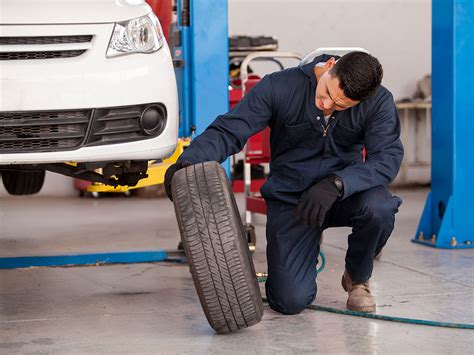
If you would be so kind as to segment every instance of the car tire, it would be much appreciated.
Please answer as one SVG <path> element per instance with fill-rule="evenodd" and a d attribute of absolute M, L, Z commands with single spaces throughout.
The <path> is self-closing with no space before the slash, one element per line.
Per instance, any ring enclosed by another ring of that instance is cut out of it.
<path fill-rule="evenodd" d="M 172 193 L 176 215 L 186 256 L 198 295 L 209 324 L 218 333 L 229 333 L 258 323 L 263 315 L 263 303 L 251 256 L 249 251 L 246 234 L 225 170 L 216 162 L 206 162 L 187 167 L 175 173 L 172 183 Z"/>
<path fill-rule="evenodd" d="M 45 177 L 45 171 L 44 170 L 40 171 L 2 171 L 2 178 L 4 186 L 8 193 L 12 195 L 30 195 L 38 193 L 41 189 L 44 183 Z"/>

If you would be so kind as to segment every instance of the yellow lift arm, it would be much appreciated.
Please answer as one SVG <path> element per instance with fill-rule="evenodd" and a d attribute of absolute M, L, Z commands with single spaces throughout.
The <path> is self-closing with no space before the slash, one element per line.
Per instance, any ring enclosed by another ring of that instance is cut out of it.
<path fill-rule="evenodd" d="M 87 192 L 111 192 L 122 193 L 128 190 L 141 188 L 143 187 L 161 184 L 164 182 L 164 175 L 169 166 L 176 162 L 178 158 L 182 153 L 185 147 L 189 145 L 192 140 L 189 138 L 183 138 L 178 141 L 177 148 L 171 157 L 165 159 L 160 163 L 156 163 L 156 161 L 150 161 L 147 173 L 148 177 L 141 179 L 136 186 L 119 186 L 115 187 L 99 183 L 93 183 L 87 187 Z"/>

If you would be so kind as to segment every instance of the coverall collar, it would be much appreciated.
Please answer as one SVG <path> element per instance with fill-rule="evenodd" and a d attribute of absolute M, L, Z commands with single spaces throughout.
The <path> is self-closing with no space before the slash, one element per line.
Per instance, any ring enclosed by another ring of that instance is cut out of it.
<path fill-rule="evenodd" d="M 314 68 L 317 63 L 324 62 L 328 61 L 332 57 L 336 59 L 336 60 L 340 58 L 340 56 L 324 54 L 321 55 L 316 57 L 310 62 L 306 64 L 301 65 L 301 63 L 299 67 L 303 72 L 311 81 L 313 87 L 316 88 L 317 81 L 316 77 L 314 73 Z"/>

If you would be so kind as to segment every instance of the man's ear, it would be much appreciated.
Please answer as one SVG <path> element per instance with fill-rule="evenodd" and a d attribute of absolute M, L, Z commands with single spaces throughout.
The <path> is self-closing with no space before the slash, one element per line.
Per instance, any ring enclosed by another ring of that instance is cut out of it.
<path fill-rule="evenodd" d="M 329 71 L 329 70 L 333 68 L 336 62 L 335 58 L 333 57 L 331 57 L 325 64 L 325 69 Z"/>

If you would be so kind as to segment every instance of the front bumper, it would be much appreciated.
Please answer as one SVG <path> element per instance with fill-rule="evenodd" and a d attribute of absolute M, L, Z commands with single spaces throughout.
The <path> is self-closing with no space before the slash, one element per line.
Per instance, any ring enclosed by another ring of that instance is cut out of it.
<path fill-rule="evenodd" d="M 159 103 L 166 107 L 167 116 L 166 125 L 158 137 L 124 143 L 108 144 L 50 151 L 35 150 L 27 153 L 20 152 L 12 153 L 0 150 L 0 164 L 49 163 L 71 161 L 81 162 L 160 159 L 171 155 L 176 147 L 178 127 L 178 112 L 176 84 L 171 56 L 166 44 L 159 51 L 152 54 L 134 54 L 108 59 L 105 55 L 114 24 L 93 24 L 95 25 L 19 26 L 0 26 L 0 36 L 6 37 L 51 36 L 71 36 L 92 35 L 92 41 L 85 43 L 34 45 L 26 47 L 16 46 L 14 51 L 29 50 L 84 50 L 82 54 L 76 57 L 51 59 L 9 60 L 1 60 L 0 81 L 1 85 L 0 112 L 50 111 L 91 110 L 129 106 L 136 106 Z M 0 51 L 13 50 L 11 46 L 0 46 Z"/>

